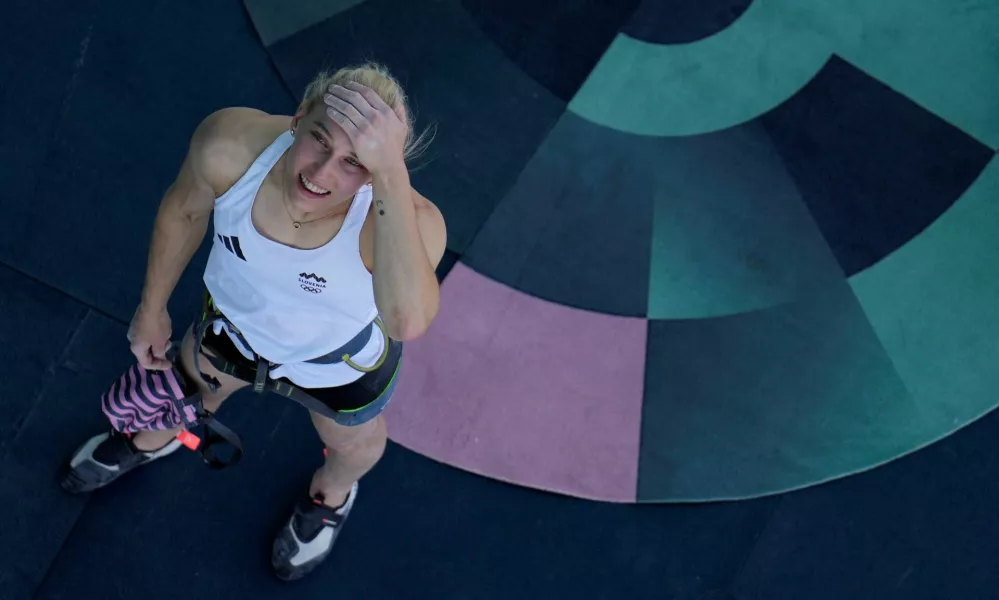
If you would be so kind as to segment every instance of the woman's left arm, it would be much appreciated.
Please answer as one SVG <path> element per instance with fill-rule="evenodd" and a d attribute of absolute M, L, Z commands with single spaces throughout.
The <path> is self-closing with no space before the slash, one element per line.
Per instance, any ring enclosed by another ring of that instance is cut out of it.
<path fill-rule="evenodd" d="M 424 334 L 437 314 L 439 307 L 439 287 L 435 272 L 446 247 L 446 228 L 440 210 L 412 188 L 404 159 L 404 147 L 408 131 L 407 116 L 401 108 L 393 110 L 371 89 L 357 83 L 349 83 L 344 87 L 333 85 L 325 96 L 328 116 L 344 130 L 352 141 L 358 160 L 372 175 L 374 222 L 374 252 L 373 281 L 376 304 L 391 338 L 410 341 Z"/>
<path fill-rule="evenodd" d="M 376 302 L 390 336 L 400 340 L 409 340 L 422 336 L 436 316 L 439 308 L 439 286 L 435 270 L 441 259 L 446 245 L 446 227 L 440 211 L 412 188 L 405 165 L 401 165 L 394 170 L 373 173 L 374 245 L 373 283 Z"/>

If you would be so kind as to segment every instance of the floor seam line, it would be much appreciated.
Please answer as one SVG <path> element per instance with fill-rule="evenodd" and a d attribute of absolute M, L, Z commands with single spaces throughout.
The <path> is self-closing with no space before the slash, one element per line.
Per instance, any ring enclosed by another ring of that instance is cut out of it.
<path fill-rule="evenodd" d="M 753 544 L 748 551 L 744 559 L 734 573 L 728 585 L 728 591 L 734 600 L 740 600 L 734 588 L 736 583 L 744 573 L 748 563 L 759 546 L 760 542 L 774 525 L 775 515 L 780 506 L 787 498 L 781 497 L 775 501 L 773 506 L 770 510 L 769 514 L 764 526 L 760 531 Z"/>
<path fill-rule="evenodd" d="M 89 504 L 93 496 L 88 496 L 83 502 L 83 506 L 80 511 L 69 530 L 60 543 L 58 548 L 47 565 L 44 573 L 35 586 L 31 598 L 34 600 L 38 597 L 41 589 L 49 578 L 53 567 L 59 558 L 69 540 L 73 537 L 80 522 L 89 508 Z"/>
<path fill-rule="evenodd" d="M 113 321 L 118 324 L 129 325 L 130 323 L 94 305 L 89 302 L 70 293 L 16 266 L 12 265 L 6 261 L 0 260 L 0 265 L 46 288 L 54 291 L 62 296 L 71 300 L 85 307 L 89 311 Z"/>

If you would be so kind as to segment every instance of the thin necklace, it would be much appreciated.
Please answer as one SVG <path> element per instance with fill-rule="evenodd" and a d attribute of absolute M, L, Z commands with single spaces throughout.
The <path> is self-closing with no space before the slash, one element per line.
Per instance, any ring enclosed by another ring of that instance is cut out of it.
<path fill-rule="evenodd" d="M 283 204 L 289 217 L 292 221 L 293 227 L 298 230 L 304 224 L 310 223 L 333 216 L 339 213 L 343 207 L 349 207 L 354 198 L 353 197 L 335 210 L 323 216 L 306 221 L 301 221 L 295 220 L 293 216 L 292 216 L 288 207 L 286 199 L 282 196 L 283 200 Z"/>
<path fill-rule="evenodd" d="M 300 229 L 303 224 L 306 224 L 336 215 L 342 207 L 349 207 L 356 196 L 356 194 L 349 200 L 335 210 L 323 216 L 307 221 L 297 221 L 292 215 L 288 206 L 286 195 L 282 191 L 282 203 L 295 229 Z M 282 171 L 282 188 L 285 179 L 286 179 Z"/>

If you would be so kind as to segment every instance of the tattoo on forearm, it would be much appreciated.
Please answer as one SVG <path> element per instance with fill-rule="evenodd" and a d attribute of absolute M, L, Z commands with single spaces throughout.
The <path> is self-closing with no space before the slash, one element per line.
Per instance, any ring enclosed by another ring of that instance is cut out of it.
<path fill-rule="evenodd" d="M 378 208 L 378 212 L 380 216 L 385 214 L 384 207 L 383 209 L 384 204 L 382 200 L 375 200 L 375 203 Z"/>

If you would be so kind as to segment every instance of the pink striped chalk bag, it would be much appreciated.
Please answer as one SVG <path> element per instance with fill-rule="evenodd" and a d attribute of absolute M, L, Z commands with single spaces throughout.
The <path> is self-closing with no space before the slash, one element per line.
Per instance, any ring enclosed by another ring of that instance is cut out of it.
<path fill-rule="evenodd" d="M 102 395 L 102 409 L 114 428 L 122 433 L 135 433 L 145 430 L 167 430 L 181 425 L 194 426 L 199 420 L 197 407 L 187 400 L 194 400 L 185 391 L 185 379 L 176 366 L 166 370 L 147 370 L 136 362 Z"/>
<path fill-rule="evenodd" d="M 198 451 L 209 467 L 219 469 L 234 465 L 240 460 L 243 452 L 242 441 L 237 434 L 215 419 L 214 414 L 204 408 L 202 394 L 196 385 L 181 372 L 178 364 L 178 348 L 174 346 L 166 353 L 173 366 L 165 370 L 147 370 L 136 362 L 102 394 L 102 410 L 113 428 L 128 437 L 145 430 L 165 430 L 182 427 L 177 438 L 192 451 Z M 200 436 L 191 431 L 196 428 L 201 428 Z"/>

